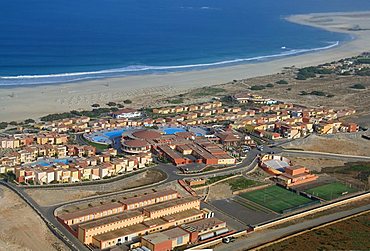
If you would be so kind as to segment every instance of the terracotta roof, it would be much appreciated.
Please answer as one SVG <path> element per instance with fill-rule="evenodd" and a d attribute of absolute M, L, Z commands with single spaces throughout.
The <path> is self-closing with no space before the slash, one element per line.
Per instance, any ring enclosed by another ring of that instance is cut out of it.
<path fill-rule="evenodd" d="M 148 145 L 149 144 L 145 141 L 140 139 L 137 139 L 133 140 L 125 140 L 123 143 L 123 145 L 130 147 L 144 147 Z"/>
<path fill-rule="evenodd" d="M 140 139 L 156 139 L 160 138 L 162 134 L 157 131 L 153 130 L 139 130 L 141 131 L 137 131 L 131 134 L 133 135 L 133 136 Z"/>

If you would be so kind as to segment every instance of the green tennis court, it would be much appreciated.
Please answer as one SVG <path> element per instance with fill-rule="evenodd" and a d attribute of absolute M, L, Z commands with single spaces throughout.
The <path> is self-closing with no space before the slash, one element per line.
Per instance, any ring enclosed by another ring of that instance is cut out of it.
<path fill-rule="evenodd" d="M 307 193 L 321 198 L 325 200 L 331 200 L 339 197 L 349 193 L 354 193 L 352 192 L 358 191 L 356 189 L 340 182 L 334 182 L 328 184 L 322 185 L 309 189 L 305 191 Z"/>
<path fill-rule="evenodd" d="M 278 186 L 271 186 L 266 188 L 245 193 L 240 194 L 240 196 L 251 201 L 274 211 L 278 213 L 282 213 L 286 210 L 300 207 L 313 202 L 311 199 L 304 197 L 293 192 Z"/>

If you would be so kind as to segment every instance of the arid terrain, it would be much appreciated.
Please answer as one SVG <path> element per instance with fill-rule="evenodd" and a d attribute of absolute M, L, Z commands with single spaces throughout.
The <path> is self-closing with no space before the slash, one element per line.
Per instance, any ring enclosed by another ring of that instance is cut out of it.
<path fill-rule="evenodd" d="M 81 186 L 77 186 L 61 188 L 55 188 L 29 189 L 25 190 L 39 205 L 44 206 L 52 205 L 67 202 L 84 198 L 96 195 L 119 191 L 136 187 L 143 186 L 155 183 L 164 179 L 164 175 L 160 172 L 154 170 L 151 170 L 129 177 L 116 181 L 105 184 L 101 184 Z M 55 196 L 56 193 L 59 196 Z"/>
<path fill-rule="evenodd" d="M 370 239 L 368 238 L 370 234 L 370 213 L 369 213 L 356 217 L 318 229 L 312 231 L 283 241 L 259 250 L 266 251 L 301 250 L 369 250 L 370 246 Z"/>
<path fill-rule="evenodd" d="M 332 159 L 318 158 L 295 157 L 294 157 L 288 157 L 292 162 L 306 167 L 311 171 L 315 171 L 320 172 L 323 168 L 328 167 L 332 167 L 343 166 L 345 163 L 345 161 Z"/>
<path fill-rule="evenodd" d="M 330 135 L 330 137 L 326 136 L 322 136 L 312 135 L 306 138 L 296 140 L 287 144 L 283 145 L 284 148 L 289 149 L 300 149 L 308 151 L 328 152 L 331 153 L 351 155 L 370 156 L 370 145 L 368 140 L 361 138 L 360 134 L 338 134 L 334 135 Z"/>
<path fill-rule="evenodd" d="M 55 237 L 50 231 L 38 215 L 21 199 L 9 189 L 2 186 L 0 190 L 0 250 L 9 251 L 21 251 L 32 250 L 36 251 L 69 250 L 65 245 L 65 244 Z"/>

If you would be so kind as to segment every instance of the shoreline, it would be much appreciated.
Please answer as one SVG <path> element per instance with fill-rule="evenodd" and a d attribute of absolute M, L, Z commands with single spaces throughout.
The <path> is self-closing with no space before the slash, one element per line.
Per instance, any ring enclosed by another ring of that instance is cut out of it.
<path fill-rule="evenodd" d="M 280 53 L 257 56 L 246 58 L 239 58 L 231 60 L 186 65 L 164 66 L 150 66 L 134 71 L 128 71 L 127 75 L 119 75 L 126 71 L 124 70 L 120 71 L 121 68 L 100 70 L 96 71 L 86 72 L 57 73 L 53 74 L 28 75 L 14 76 L 1 76 L 0 79 L 10 79 L 15 80 L 19 78 L 32 79 L 39 79 L 51 77 L 57 77 L 82 76 L 92 74 L 105 74 L 110 71 L 113 75 L 90 77 L 75 79 L 66 79 L 61 82 L 37 83 L 0 85 L 0 89 L 4 88 L 6 89 L 23 87 L 44 86 L 49 85 L 68 84 L 93 81 L 96 80 L 102 80 L 120 78 L 124 78 L 136 76 L 155 75 L 161 75 L 175 73 L 184 73 L 189 72 L 204 71 L 212 69 L 228 68 L 242 65 L 255 64 L 259 64 L 285 58 L 303 55 L 331 49 L 342 45 L 343 44 L 350 42 L 356 38 L 345 33 L 341 33 L 349 36 L 347 39 L 328 42 L 328 45 L 320 47 L 316 47 L 308 49 L 307 48 L 292 50 L 288 50 Z"/>
<path fill-rule="evenodd" d="M 4 86 L 0 88 L 0 113 L 1 121 L 23 120 L 29 118 L 35 118 L 52 113 L 64 112 L 76 109 L 89 109 L 93 103 L 105 104 L 110 101 L 121 102 L 126 99 L 132 99 L 136 97 L 144 97 L 152 95 L 160 96 L 177 94 L 193 88 L 222 84 L 237 79 L 245 79 L 279 73 L 286 67 L 303 67 L 325 63 L 357 55 L 366 51 L 370 51 L 370 31 L 365 25 L 370 22 L 370 12 L 344 12 L 339 13 L 329 13 L 294 15 L 285 18 L 290 22 L 322 29 L 332 32 L 344 33 L 354 38 L 330 49 L 306 53 L 294 56 L 289 56 L 263 62 L 251 63 L 222 67 L 218 67 L 207 69 L 167 73 L 160 73 L 108 78 L 84 81 L 66 83 L 23 86 Z M 352 30 L 357 24 L 363 30 Z"/>

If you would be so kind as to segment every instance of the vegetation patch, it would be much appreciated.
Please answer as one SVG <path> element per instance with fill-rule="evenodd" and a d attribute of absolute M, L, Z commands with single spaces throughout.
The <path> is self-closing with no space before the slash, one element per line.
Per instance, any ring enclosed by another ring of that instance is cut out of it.
<path fill-rule="evenodd" d="M 278 186 L 271 186 L 266 188 L 244 193 L 239 195 L 244 198 L 260 205 L 274 211 L 278 213 L 284 213 L 284 211 L 304 206 L 314 202 L 308 198 L 304 197 L 293 192 Z"/>
<path fill-rule="evenodd" d="M 351 177 L 361 181 L 367 183 L 370 175 L 370 162 L 355 162 L 351 163 L 348 163 L 344 166 L 323 168 L 322 172 L 324 173 L 333 174 L 342 174 L 351 176 Z"/>
<path fill-rule="evenodd" d="M 267 88 L 263 85 L 253 85 L 253 87 L 252 85 L 250 89 L 253 90 L 263 90 Z"/>
<path fill-rule="evenodd" d="M 199 97 L 215 95 L 220 93 L 225 92 L 225 90 L 224 88 L 212 87 L 204 87 L 199 89 L 198 89 L 192 94 L 196 97 Z"/>
<path fill-rule="evenodd" d="M 325 69 L 320 67 L 315 67 L 311 66 L 313 67 L 307 67 L 299 69 L 297 75 L 296 79 L 299 80 L 305 80 L 309 78 L 313 78 L 316 77 L 316 74 L 329 74 L 333 73 L 333 71 L 329 69 Z"/>
<path fill-rule="evenodd" d="M 217 176 L 209 178 L 207 180 L 206 184 L 208 185 L 224 179 L 228 178 L 233 176 L 233 174 L 228 174 L 230 175 Z"/>
<path fill-rule="evenodd" d="M 244 177 L 236 177 L 226 181 L 230 186 L 232 191 L 237 191 L 252 187 L 260 185 L 264 184 L 263 183 L 258 181 L 251 180 Z"/>
<path fill-rule="evenodd" d="M 69 112 L 61 113 L 50 114 L 40 118 L 41 121 L 52 121 L 70 118 L 84 116 L 91 117 L 96 118 L 94 117 L 99 117 L 103 115 L 109 114 L 110 112 L 114 112 L 118 110 L 118 108 L 116 107 L 112 107 L 108 108 L 95 108 L 91 110 L 79 111 L 74 110 Z"/>
<path fill-rule="evenodd" d="M 168 103 L 173 104 L 181 104 L 185 101 L 184 100 L 183 98 L 179 98 L 177 99 L 173 99 L 167 100 Z"/>
<path fill-rule="evenodd" d="M 297 250 L 366 250 L 366 247 L 370 247 L 370 227 L 370 213 L 365 214 L 349 219 L 315 230 L 281 241 L 261 249 L 263 251 L 274 251 Z"/>
<path fill-rule="evenodd" d="M 305 191 L 306 192 L 313 195 L 321 198 L 325 200 L 330 200 L 335 199 L 344 195 L 355 192 L 358 190 L 356 189 L 340 182 L 334 182 L 327 184 L 323 185 L 312 188 Z"/>
<path fill-rule="evenodd" d="M 366 89 L 366 87 L 362 84 L 358 83 L 356 84 L 355 84 L 351 86 L 350 87 L 350 88 L 355 89 Z"/>
<path fill-rule="evenodd" d="M 330 98 L 335 96 L 335 95 L 323 92 L 324 91 L 310 91 L 312 92 L 300 91 L 302 92 L 298 95 L 306 96 L 304 95 L 311 95 L 323 97 L 327 97 Z"/>

